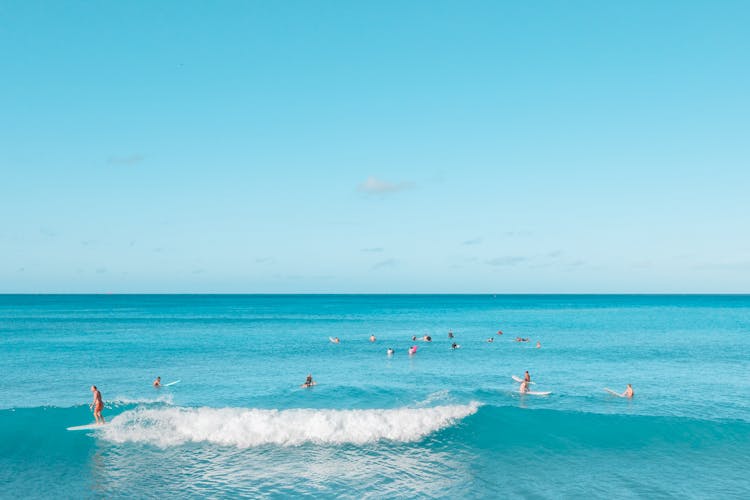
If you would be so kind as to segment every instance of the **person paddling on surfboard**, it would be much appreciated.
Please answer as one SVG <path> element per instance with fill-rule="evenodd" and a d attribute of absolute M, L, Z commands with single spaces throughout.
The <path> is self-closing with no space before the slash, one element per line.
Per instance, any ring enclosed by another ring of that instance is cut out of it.
<path fill-rule="evenodd" d="M 154 380 L 153 385 L 154 388 L 160 388 L 161 386 L 161 379 L 158 375 L 157 378 Z"/>
<path fill-rule="evenodd" d="M 102 397 L 100 392 L 96 386 L 92 385 L 90 390 L 93 394 L 93 401 L 90 406 L 94 413 L 95 419 L 97 424 L 104 424 L 105 420 L 101 413 L 103 406 L 103 402 Z"/>

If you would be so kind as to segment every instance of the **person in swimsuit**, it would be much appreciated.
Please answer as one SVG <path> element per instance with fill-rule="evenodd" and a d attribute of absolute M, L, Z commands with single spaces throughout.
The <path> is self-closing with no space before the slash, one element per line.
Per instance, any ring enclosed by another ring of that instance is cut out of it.
<path fill-rule="evenodd" d="M 311 374 L 308 374 L 306 378 L 306 381 L 300 386 L 303 387 L 308 388 L 313 386 L 317 384 L 316 383 L 313 379 Z"/>
<path fill-rule="evenodd" d="M 536 346 L 537 349 L 541 348 L 541 344 L 540 341 L 537 341 Z"/>
<path fill-rule="evenodd" d="M 387 356 L 392 356 L 394 353 L 395 352 L 394 349 L 390 348 L 388 348 L 387 351 Z"/>
<path fill-rule="evenodd" d="M 449 339 L 453 339 L 454 338 L 454 334 L 453 334 L 452 330 L 448 332 L 448 337 Z"/>
<path fill-rule="evenodd" d="M 528 371 L 525 371 L 524 382 L 528 383 L 527 384 L 531 382 L 531 380 L 530 375 Z"/>
<path fill-rule="evenodd" d="M 161 386 L 161 380 L 159 376 L 157 376 L 157 377 L 153 383 L 153 387 L 156 388 L 160 388 Z"/>
<path fill-rule="evenodd" d="M 101 394 L 97 387 L 92 385 L 90 390 L 93 394 L 93 401 L 90 406 L 94 413 L 95 419 L 97 424 L 104 424 L 105 420 L 101 414 L 101 412 L 103 409 L 103 402 Z"/>
<path fill-rule="evenodd" d="M 337 337 L 333 337 L 331 340 L 332 343 L 338 344 L 340 343 L 340 339 Z"/>
<path fill-rule="evenodd" d="M 627 388 L 626 389 L 622 395 L 624 397 L 631 398 L 634 396 L 634 392 L 632 388 L 631 384 L 627 384 Z"/>
<path fill-rule="evenodd" d="M 503 335 L 503 332 L 500 330 L 498 330 L 497 335 Z"/>
<path fill-rule="evenodd" d="M 456 349 L 460 348 L 460 347 L 457 343 L 453 342 L 451 346 L 451 348 L 455 350 Z"/>
<path fill-rule="evenodd" d="M 487 342 L 490 343 L 494 342 L 494 338 L 491 337 L 487 339 Z"/>
<path fill-rule="evenodd" d="M 375 342 L 376 340 L 376 338 L 374 334 L 371 334 L 370 338 L 369 336 L 369 341 L 371 342 Z"/>
<path fill-rule="evenodd" d="M 520 393 L 525 393 L 529 391 L 528 385 L 529 383 L 529 381 L 525 380 L 523 380 L 520 385 L 519 390 Z"/>

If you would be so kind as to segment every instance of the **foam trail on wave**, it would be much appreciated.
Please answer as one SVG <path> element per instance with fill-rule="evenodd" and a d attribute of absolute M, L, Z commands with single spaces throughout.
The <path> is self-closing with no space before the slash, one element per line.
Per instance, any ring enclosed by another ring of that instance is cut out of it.
<path fill-rule="evenodd" d="M 477 411 L 478 402 L 465 405 L 441 406 L 426 408 L 371 409 L 367 410 L 298 409 L 278 410 L 230 408 L 174 408 L 154 409 L 140 408 L 127 411 L 111 420 L 111 425 L 102 430 L 102 437 L 113 442 L 142 442 L 164 447 L 179 445 L 190 442 L 205 442 L 243 448 L 265 445 L 297 446 L 305 443 L 328 444 L 361 444 L 383 440 L 406 442 L 416 441 Z"/>
<path fill-rule="evenodd" d="M 105 405 L 118 406 L 125 405 L 148 404 L 166 404 L 170 405 L 173 404 L 173 398 L 172 394 L 164 394 L 151 398 L 137 397 L 133 398 L 124 396 L 118 396 L 110 400 L 105 400 Z"/>

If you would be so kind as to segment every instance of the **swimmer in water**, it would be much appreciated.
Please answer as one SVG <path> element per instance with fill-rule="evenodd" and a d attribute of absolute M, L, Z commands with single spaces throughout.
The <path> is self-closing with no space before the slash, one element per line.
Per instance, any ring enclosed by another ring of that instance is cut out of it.
<path fill-rule="evenodd" d="M 627 384 L 626 390 L 622 393 L 622 396 L 631 399 L 629 398 L 633 398 L 634 394 L 631 384 Z"/>
<path fill-rule="evenodd" d="M 491 337 L 487 339 L 487 342 L 490 343 L 494 342 L 494 338 Z"/>
<path fill-rule="evenodd" d="M 498 330 L 497 335 L 503 335 L 503 332 L 500 330 Z"/>
<path fill-rule="evenodd" d="M 520 393 L 525 393 L 529 392 L 529 388 L 528 387 L 529 381 L 525 380 L 523 380 L 520 385 L 519 390 Z"/>
<path fill-rule="evenodd" d="M 95 418 L 97 424 L 104 424 L 105 420 L 101 414 L 101 412 L 103 409 L 103 402 L 102 397 L 100 392 L 96 386 L 92 385 L 90 389 L 93 394 L 93 401 L 90 407 L 92 408 Z"/>
<path fill-rule="evenodd" d="M 394 349 L 390 348 L 388 348 L 387 351 L 387 356 L 391 356 L 395 353 Z"/>
<path fill-rule="evenodd" d="M 460 348 L 460 345 L 456 344 L 458 343 L 453 342 L 451 346 L 452 349 L 454 350 Z"/>
<path fill-rule="evenodd" d="M 416 336 L 412 336 L 412 341 L 416 341 L 417 339 L 417 337 Z"/>
<path fill-rule="evenodd" d="M 538 341 L 537 340 L 536 347 L 537 349 L 541 348 L 541 343 Z"/>
<path fill-rule="evenodd" d="M 426 334 L 423 338 L 423 340 L 427 342 L 431 342 L 432 341 L 431 336 L 427 335 Z"/>
<path fill-rule="evenodd" d="M 305 381 L 300 387 L 309 388 L 313 386 L 317 384 L 316 383 L 313 379 L 311 374 L 308 374 Z"/>
<path fill-rule="evenodd" d="M 154 380 L 153 385 L 154 388 L 160 388 L 161 386 L 161 379 L 158 375 L 157 378 Z"/>
<path fill-rule="evenodd" d="M 448 338 L 451 339 L 455 338 L 454 337 L 454 335 L 452 331 L 453 330 L 449 330 L 448 334 Z"/>
<path fill-rule="evenodd" d="M 331 340 L 332 343 L 338 344 L 340 343 L 340 339 L 337 337 L 333 337 Z"/>
<path fill-rule="evenodd" d="M 370 338 L 369 336 L 369 341 L 371 342 L 375 342 L 376 340 L 376 338 L 374 334 L 371 334 Z"/>
<path fill-rule="evenodd" d="M 414 355 L 417 351 L 417 346 L 411 346 L 408 351 L 409 355 Z"/>

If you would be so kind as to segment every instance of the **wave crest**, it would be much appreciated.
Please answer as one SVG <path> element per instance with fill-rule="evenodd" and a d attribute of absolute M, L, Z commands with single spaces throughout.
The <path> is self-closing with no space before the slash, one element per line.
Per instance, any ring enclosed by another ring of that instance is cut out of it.
<path fill-rule="evenodd" d="M 306 443 L 325 444 L 361 444 L 383 440 L 406 442 L 417 441 L 429 434 L 444 428 L 477 411 L 478 402 L 465 405 L 439 406 L 428 408 L 373 409 L 367 410 L 300 409 L 278 410 L 230 408 L 184 408 L 178 407 L 157 409 L 139 408 L 127 411 L 111 420 L 111 424 L 103 429 L 102 437 L 114 443 L 141 442 L 163 447 L 179 445 L 190 442 L 204 442 L 244 448 L 266 445 L 295 446 Z"/>

